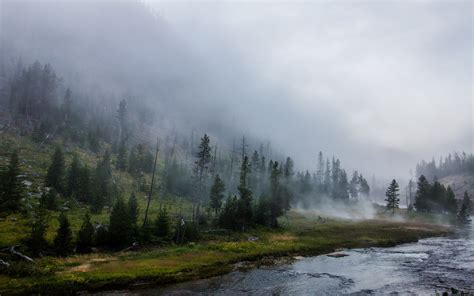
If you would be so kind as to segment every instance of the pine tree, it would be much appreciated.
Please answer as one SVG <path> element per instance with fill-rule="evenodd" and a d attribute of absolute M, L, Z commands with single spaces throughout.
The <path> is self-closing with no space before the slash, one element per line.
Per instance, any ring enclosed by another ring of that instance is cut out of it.
<path fill-rule="evenodd" d="M 77 192 L 79 188 L 81 168 L 79 160 L 77 156 L 78 155 L 74 155 L 71 164 L 70 168 L 68 172 L 65 191 L 65 195 L 68 197 L 74 196 Z"/>
<path fill-rule="evenodd" d="M 120 142 L 118 150 L 118 153 L 116 163 L 116 168 L 121 171 L 126 171 L 127 167 L 127 150 L 126 146 L 125 141 L 123 138 Z"/>
<path fill-rule="evenodd" d="M 60 146 L 57 146 L 51 160 L 51 163 L 48 169 L 45 181 L 46 186 L 54 188 L 58 193 L 63 193 L 63 186 L 64 164 L 64 157 L 63 152 Z"/>
<path fill-rule="evenodd" d="M 110 216 L 109 229 L 109 244 L 112 246 L 119 246 L 130 243 L 132 239 L 133 231 L 132 224 L 130 220 L 130 214 L 127 207 L 122 198 L 118 198 L 118 199 L 113 208 Z"/>
<path fill-rule="evenodd" d="M 324 160 L 322 151 L 320 151 L 318 155 L 317 165 L 316 178 L 316 188 L 317 188 L 319 192 L 322 192 L 323 191 L 324 183 Z"/>
<path fill-rule="evenodd" d="M 252 202 L 253 198 L 251 189 L 248 186 L 248 176 L 250 172 L 250 167 L 249 163 L 248 156 L 245 155 L 242 162 L 241 166 L 240 179 L 240 183 L 238 187 L 240 198 L 238 204 L 238 211 L 237 218 L 238 216 L 238 221 L 243 228 L 251 224 L 252 220 L 253 211 L 252 210 Z"/>
<path fill-rule="evenodd" d="M 80 229 L 77 236 L 76 250 L 80 253 L 87 253 L 91 251 L 91 247 L 93 244 L 94 232 L 94 228 L 90 220 L 90 214 L 86 213 L 83 219 L 83 221 Z"/>
<path fill-rule="evenodd" d="M 387 210 L 392 210 L 392 214 L 394 214 L 395 210 L 395 209 L 399 208 L 399 203 L 400 199 L 398 198 L 399 194 L 398 192 L 399 190 L 399 186 L 395 179 L 393 179 L 388 188 L 385 194 L 387 198 L 384 200 L 387 202 L 386 206 Z"/>
<path fill-rule="evenodd" d="M 271 205 L 268 199 L 264 197 L 260 197 L 257 203 L 257 204 L 254 215 L 254 220 L 256 224 L 267 226 L 270 226 L 271 222 L 271 214 L 269 210 Z"/>
<path fill-rule="evenodd" d="M 283 175 L 287 182 L 290 181 L 294 174 L 294 164 L 293 160 L 289 157 L 287 157 L 284 167 L 283 171 Z"/>
<path fill-rule="evenodd" d="M 238 218 L 237 216 L 238 212 L 238 200 L 236 196 L 233 196 L 229 195 L 220 214 L 219 219 L 219 225 L 223 227 L 223 228 L 237 230 L 240 228 L 240 225 L 236 222 Z"/>
<path fill-rule="evenodd" d="M 155 233 L 158 238 L 165 240 L 169 239 L 170 233 L 170 220 L 168 214 L 168 213 L 165 207 L 163 207 L 159 212 L 155 225 Z"/>
<path fill-rule="evenodd" d="M 136 226 L 137 224 L 138 219 L 139 211 L 138 203 L 134 192 L 133 191 L 128 201 L 128 205 L 130 220 L 132 224 L 132 225 Z"/>
<path fill-rule="evenodd" d="M 210 162 L 211 160 L 211 153 L 210 140 L 206 133 L 201 140 L 198 153 L 196 155 L 197 159 L 195 162 L 195 168 L 194 168 L 198 183 L 198 193 L 197 191 L 198 196 L 197 201 L 193 201 L 194 205 L 193 206 L 194 210 L 193 211 L 193 220 L 199 218 L 200 213 L 201 197 L 203 193 L 203 186 L 206 180 Z"/>
<path fill-rule="evenodd" d="M 471 205 L 470 198 L 467 192 L 468 191 L 465 191 L 461 208 L 458 214 L 458 220 L 460 224 L 469 224 L 471 221 L 470 217 L 471 213 Z"/>
<path fill-rule="evenodd" d="M 48 227 L 48 218 L 47 214 L 44 210 L 40 209 L 34 214 L 33 220 L 31 224 L 31 229 L 29 237 L 26 240 L 26 244 L 30 252 L 34 255 L 39 255 L 43 251 L 44 251 L 48 244 L 45 237 L 46 231 Z"/>
<path fill-rule="evenodd" d="M 446 192 L 446 198 L 445 205 L 444 207 L 447 212 L 451 214 L 456 214 L 457 212 L 457 203 L 455 197 L 455 195 L 451 187 L 449 186 L 448 185 Z"/>
<path fill-rule="evenodd" d="M 25 197 L 25 187 L 22 181 L 22 177 L 20 175 L 20 167 L 19 162 L 18 155 L 15 150 L 10 157 L 9 163 L 5 172 L 0 172 L 0 208 L 1 212 L 7 213 L 16 211 L 20 209 L 21 199 Z"/>
<path fill-rule="evenodd" d="M 329 158 L 327 158 L 326 163 L 326 165 L 324 177 L 323 191 L 325 194 L 329 194 L 330 193 L 331 185 L 331 169 L 330 165 Z"/>
<path fill-rule="evenodd" d="M 310 192 L 311 192 L 312 188 L 311 181 L 311 175 L 307 169 L 301 180 L 301 184 L 300 191 L 302 194 L 306 194 Z"/>
<path fill-rule="evenodd" d="M 69 220 L 63 211 L 58 218 L 60 224 L 54 239 L 54 247 L 57 254 L 61 256 L 64 256 L 68 254 L 72 251 L 73 245 L 72 230 L 71 232 Z"/>
<path fill-rule="evenodd" d="M 260 184 L 260 171 L 261 167 L 260 160 L 260 156 L 256 150 L 255 150 L 252 156 L 251 163 L 251 170 L 254 172 L 250 175 L 249 182 L 249 187 L 255 192 L 257 192 L 259 188 Z"/>
<path fill-rule="evenodd" d="M 357 171 L 354 171 L 350 182 L 349 185 L 349 189 L 350 195 L 352 199 L 357 199 L 358 197 L 359 192 L 360 180 L 359 175 Z"/>
<path fill-rule="evenodd" d="M 446 200 L 446 190 L 444 186 L 440 183 L 435 179 L 435 180 L 431 188 L 431 191 L 429 196 L 432 207 L 432 210 L 439 212 L 442 212 L 444 208 Z"/>
<path fill-rule="evenodd" d="M 127 103 L 125 99 L 124 99 L 120 101 L 118 110 L 117 111 L 117 116 L 119 123 L 120 130 L 120 134 L 119 136 L 121 141 L 125 139 L 127 136 Z"/>
<path fill-rule="evenodd" d="M 430 211 L 429 197 L 431 192 L 431 186 L 428 181 L 423 174 L 418 178 L 417 189 L 415 199 L 415 203 L 414 205 L 417 211 L 426 212 Z"/>
<path fill-rule="evenodd" d="M 211 188 L 210 195 L 210 209 L 214 211 L 217 218 L 218 213 L 221 209 L 224 196 L 225 189 L 225 185 L 221 178 L 220 179 L 219 174 L 217 174 L 214 180 L 214 184 Z"/>
<path fill-rule="evenodd" d="M 365 197 L 369 197 L 370 195 L 370 186 L 368 184 L 367 180 L 360 174 L 359 180 L 360 186 L 359 193 Z"/>
<path fill-rule="evenodd" d="M 110 152 L 107 150 L 101 160 L 97 165 L 94 178 L 94 186 L 93 199 L 91 203 L 91 211 L 94 213 L 100 213 L 103 207 L 110 198 L 110 183 L 112 175 L 112 170 L 110 164 Z"/>
<path fill-rule="evenodd" d="M 46 192 L 42 194 L 40 202 L 40 206 L 41 208 L 53 211 L 57 210 L 58 207 L 57 202 L 57 194 L 53 187 L 46 193 Z"/>
<path fill-rule="evenodd" d="M 85 203 L 90 203 L 92 198 L 91 180 L 90 171 L 87 165 L 86 165 L 79 170 L 78 183 L 76 193 L 76 197 L 78 201 Z"/>
<path fill-rule="evenodd" d="M 340 199 L 345 200 L 349 199 L 349 195 L 348 191 L 349 189 L 349 185 L 346 172 L 344 171 L 346 170 L 339 170 L 339 176 L 338 181 L 336 185 L 336 197 Z"/>
<path fill-rule="evenodd" d="M 281 194 L 281 188 L 280 179 L 281 173 L 278 162 L 272 162 L 272 165 L 270 179 L 270 202 L 269 200 L 270 208 L 270 227 L 274 228 L 278 227 L 278 220 L 277 222 L 278 217 L 282 215 L 284 210 L 284 206 L 283 201 Z"/>

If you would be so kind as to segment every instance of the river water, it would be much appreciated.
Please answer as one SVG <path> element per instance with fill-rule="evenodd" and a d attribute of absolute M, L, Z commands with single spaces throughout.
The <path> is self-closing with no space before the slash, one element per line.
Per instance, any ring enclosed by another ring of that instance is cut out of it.
<path fill-rule="evenodd" d="M 474 234 L 472 227 L 453 237 L 431 238 L 390 248 L 353 249 L 343 252 L 349 256 L 337 258 L 324 255 L 304 258 L 291 264 L 276 266 L 268 266 L 246 271 L 238 271 L 209 279 L 193 281 L 174 285 L 163 288 L 153 288 L 144 290 L 108 292 L 109 294 L 148 295 L 304 295 L 429 295 L 447 291 L 451 294 L 453 288 L 474 294 Z"/>

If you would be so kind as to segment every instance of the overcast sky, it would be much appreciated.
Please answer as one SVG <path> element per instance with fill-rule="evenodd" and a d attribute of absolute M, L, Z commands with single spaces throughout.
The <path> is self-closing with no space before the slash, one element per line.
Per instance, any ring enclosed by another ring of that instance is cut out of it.
<path fill-rule="evenodd" d="M 266 97 L 242 98 L 242 107 L 246 112 L 236 112 L 235 116 L 248 117 L 251 124 L 248 128 L 262 135 L 270 135 L 274 141 L 288 148 L 299 162 L 308 164 L 308 156 L 315 157 L 318 150 L 334 151 L 348 166 L 386 175 L 407 175 L 410 168 L 421 159 L 430 159 L 457 150 L 473 151 L 472 61 L 473 47 L 473 6 L 471 1 L 343 1 L 283 2 L 272 1 L 250 2 L 159 2 L 151 4 L 163 18 L 187 39 L 189 46 L 201 55 L 218 57 L 214 64 L 222 68 L 233 67 L 235 60 L 267 90 Z M 261 124 L 254 124 L 257 117 L 265 117 Z M 248 107 L 263 105 L 256 112 Z"/>
<path fill-rule="evenodd" d="M 2 50 L 24 57 L 52 63 L 69 86 L 88 80 L 108 90 L 128 91 L 151 98 L 153 106 L 179 126 L 182 122 L 215 135 L 246 135 L 270 141 L 280 153 L 291 155 L 300 169 L 315 169 L 318 150 L 339 157 L 348 171 L 357 168 L 370 177 L 373 173 L 387 177 L 408 176 L 409 169 L 422 159 L 438 158 L 452 151 L 473 151 L 473 68 L 473 1 L 287 1 L 215 1 L 163 1 L 145 2 L 156 12 L 157 20 L 150 19 L 134 4 L 107 0 L 99 5 L 94 1 L 36 1 L 24 2 L 0 0 Z"/>

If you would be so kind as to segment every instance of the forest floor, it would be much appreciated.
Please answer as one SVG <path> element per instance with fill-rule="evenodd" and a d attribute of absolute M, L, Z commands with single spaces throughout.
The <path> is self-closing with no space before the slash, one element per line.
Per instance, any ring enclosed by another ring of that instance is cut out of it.
<path fill-rule="evenodd" d="M 292 258 L 296 256 L 310 256 L 329 253 L 341 248 L 386 247 L 409 242 L 414 242 L 421 238 L 446 235 L 452 231 L 448 227 L 415 221 L 397 222 L 378 220 L 349 221 L 339 220 L 328 220 L 323 223 L 315 216 L 310 216 L 291 211 L 285 221 L 285 226 L 275 230 L 261 228 L 237 233 L 233 232 L 219 235 L 205 234 L 198 242 L 181 245 L 143 246 L 136 250 L 124 252 L 106 252 L 72 256 L 64 258 L 52 257 L 37 258 L 34 268 L 36 272 L 26 276 L 14 276 L 0 275 L 0 295 L 40 293 L 45 294 L 74 294 L 80 291 L 93 291 L 113 289 L 127 289 L 162 285 L 218 275 L 229 272 L 241 266 L 240 262 L 251 262 L 250 266 L 256 267 L 262 264 L 271 264 L 282 258 Z"/>

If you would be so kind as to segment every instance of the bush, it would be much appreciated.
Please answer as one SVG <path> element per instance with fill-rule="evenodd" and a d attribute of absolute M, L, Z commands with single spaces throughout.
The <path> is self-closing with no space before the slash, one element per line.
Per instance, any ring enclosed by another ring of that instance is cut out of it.
<path fill-rule="evenodd" d="M 170 221 L 166 208 L 162 208 L 164 209 L 161 209 L 158 215 L 155 225 L 155 233 L 158 238 L 165 240 L 169 239 L 170 235 Z"/>
<path fill-rule="evenodd" d="M 33 263 L 22 261 L 14 261 L 16 262 L 11 262 L 9 267 L 1 266 L 0 269 L 0 274 L 8 275 L 8 276 L 16 278 L 23 277 L 36 277 L 50 274 L 52 273 L 39 267 Z"/>

